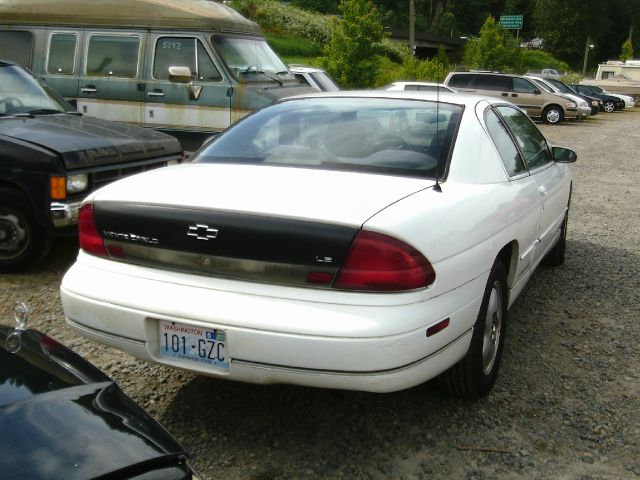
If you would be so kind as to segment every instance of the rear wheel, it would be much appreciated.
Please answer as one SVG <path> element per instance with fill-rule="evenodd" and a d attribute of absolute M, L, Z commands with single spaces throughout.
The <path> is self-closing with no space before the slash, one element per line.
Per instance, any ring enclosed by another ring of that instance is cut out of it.
<path fill-rule="evenodd" d="M 605 112 L 610 113 L 614 111 L 615 109 L 615 105 L 613 101 L 608 100 L 604 102 L 603 107 L 605 111 Z"/>
<path fill-rule="evenodd" d="M 45 229 L 38 225 L 28 203 L 22 196 L 10 191 L 0 190 L 0 272 L 18 271 L 33 265 L 43 256 L 49 243 Z"/>
<path fill-rule="evenodd" d="M 556 105 L 550 105 L 545 108 L 543 112 L 542 118 L 545 123 L 554 124 L 560 123 L 563 119 L 564 113 L 561 107 Z"/>
<path fill-rule="evenodd" d="M 496 379 L 501 360 L 505 339 L 507 316 L 507 290 L 505 269 L 501 260 L 496 259 L 491 270 L 484 293 L 477 319 L 474 325 L 471 342 L 468 352 L 462 360 L 441 375 L 441 384 L 452 394 L 467 399 L 477 399 L 487 394 L 491 389 Z"/>

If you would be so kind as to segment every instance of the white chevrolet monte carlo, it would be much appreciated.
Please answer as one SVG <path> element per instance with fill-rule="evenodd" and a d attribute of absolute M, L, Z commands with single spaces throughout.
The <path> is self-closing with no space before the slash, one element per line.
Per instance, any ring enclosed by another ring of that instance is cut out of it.
<path fill-rule="evenodd" d="M 89 197 L 82 206 L 79 221 L 81 252 L 60 286 L 66 321 L 79 334 L 122 350 L 138 358 L 218 378 L 257 383 L 288 383 L 319 387 L 382 392 L 405 389 L 442 374 L 442 383 L 452 394 L 473 399 L 488 393 L 496 378 L 504 345 L 507 312 L 542 259 L 557 266 L 563 262 L 571 180 L 568 164 L 577 158 L 572 150 L 550 146 L 530 119 L 514 105 L 493 99 L 460 94 L 380 91 L 319 94 L 284 100 L 247 116 L 197 153 L 192 163 L 140 174 L 106 186 Z"/>

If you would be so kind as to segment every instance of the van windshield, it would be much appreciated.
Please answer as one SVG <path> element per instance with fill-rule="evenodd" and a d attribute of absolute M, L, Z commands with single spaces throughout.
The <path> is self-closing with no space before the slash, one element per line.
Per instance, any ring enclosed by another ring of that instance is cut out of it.
<path fill-rule="evenodd" d="M 37 79 L 19 66 L 0 62 L 0 116 L 62 113 L 72 111 L 72 107 L 43 82 Z"/>
<path fill-rule="evenodd" d="M 213 35 L 210 40 L 237 80 L 244 82 L 262 82 L 271 80 L 278 82 L 285 80 L 294 79 L 284 64 L 270 47 L 265 40 L 259 37 L 220 35 Z"/>

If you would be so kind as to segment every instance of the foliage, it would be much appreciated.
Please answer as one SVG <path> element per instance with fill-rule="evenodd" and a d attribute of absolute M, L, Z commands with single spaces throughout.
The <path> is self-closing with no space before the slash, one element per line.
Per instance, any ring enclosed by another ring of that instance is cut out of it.
<path fill-rule="evenodd" d="M 520 52 L 520 67 L 525 71 L 529 70 L 534 71 L 539 71 L 545 68 L 552 68 L 564 72 L 569 71 L 569 66 L 566 62 L 560 61 L 547 52 L 539 50 L 521 49 Z"/>
<path fill-rule="evenodd" d="M 341 0 L 339 7 L 342 17 L 340 21 L 336 18 L 331 40 L 325 47 L 322 63 L 327 72 L 344 88 L 350 88 L 369 87 L 374 85 L 379 62 L 377 55 L 381 51 L 380 44 L 384 35 L 379 13 L 370 0 Z"/>
<path fill-rule="evenodd" d="M 278 35 L 266 35 L 266 39 L 273 49 L 281 56 L 316 57 L 322 55 L 322 48 L 313 42 L 304 38 L 291 37 Z"/>
<path fill-rule="evenodd" d="M 326 14 L 334 14 L 338 13 L 338 7 L 339 3 L 338 0 L 291 0 L 291 4 L 302 9 L 314 11 Z"/>
<path fill-rule="evenodd" d="M 450 62 L 448 57 L 446 53 L 445 47 L 443 45 L 439 45 L 435 59 L 435 60 L 448 70 L 450 66 Z"/>
<path fill-rule="evenodd" d="M 466 65 L 472 68 L 494 71 L 506 71 L 514 68 L 517 70 L 521 68 L 520 59 L 520 49 L 517 45 L 515 38 L 508 32 L 491 16 L 488 16 L 480 31 L 479 38 L 474 38 L 467 42 L 465 49 L 463 60 Z"/>
<path fill-rule="evenodd" d="M 328 43 L 331 37 L 332 22 L 331 17 L 285 4 L 275 0 L 233 0 L 230 6 L 243 15 L 259 24 L 263 29 L 274 37 L 282 35 L 307 39 L 320 47 Z"/>
<path fill-rule="evenodd" d="M 624 62 L 625 61 L 633 58 L 633 47 L 631 42 L 628 38 L 623 44 L 621 49 L 620 60 Z"/>

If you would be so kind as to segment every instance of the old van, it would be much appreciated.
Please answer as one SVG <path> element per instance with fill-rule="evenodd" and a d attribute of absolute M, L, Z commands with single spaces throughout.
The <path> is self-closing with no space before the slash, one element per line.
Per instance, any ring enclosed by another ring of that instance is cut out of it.
<path fill-rule="evenodd" d="M 0 0 L 0 59 L 13 61 L 28 68 L 77 106 L 78 112 L 103 119 L 123 121 L 168 132 L 180 139 L 185 150 L 194 150 L 207 138 L 224 129 L 248 113 L 279 98 L 309 91 L 291 73 L 262 37 L 258 26 L 227 6 L 208 0 L 105 0 L 90 2 L 82 0 Z"/>

